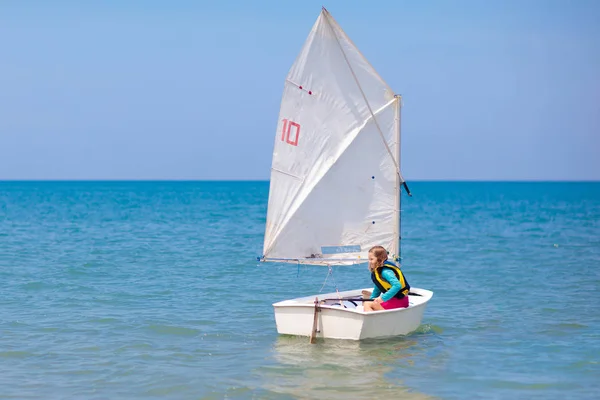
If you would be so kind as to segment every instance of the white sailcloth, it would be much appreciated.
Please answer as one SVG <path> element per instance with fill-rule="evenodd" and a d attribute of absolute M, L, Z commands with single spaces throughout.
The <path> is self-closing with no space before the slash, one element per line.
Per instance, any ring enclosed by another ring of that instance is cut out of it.
<path fill-rule="evenodd" d="M 312 264 L 348 264 L 366 261 L 366 253 L 373 245 L 382 245 L 392 254 L 397 254 L 399 213 L 398 206 L 399 186 L 402 181 L 399 169 L 399 152 L 398 133 L 399 99 L 354 45 L 329 13 L 323 9 L 289 72 L 285 83 L 274 147 L 263 255 L 263 261 L 285 261 Z"/>

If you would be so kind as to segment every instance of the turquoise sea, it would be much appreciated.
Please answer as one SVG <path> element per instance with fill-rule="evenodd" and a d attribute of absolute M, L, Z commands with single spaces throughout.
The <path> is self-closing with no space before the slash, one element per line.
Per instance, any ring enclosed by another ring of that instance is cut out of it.
<path fill-rule="evenodd" d="M 403 268 L 410 284 L 435 291 L 418 331 L 406 337 L 358 342 L 323 340 L 311 346 L 307 338 L 278 336 L 271 303 L 287 298 L 370 285 L 365 266 L 334 268 L 330 277 L 326 268 L 257 263 L 256 256 L 261 256 L 269 182 L 0 182 L 0 399 L 360 399 L 595 399 L 600 398 L 600 183 L 548 183 L 408 182 L 414 197 L 402 197 Z"/>

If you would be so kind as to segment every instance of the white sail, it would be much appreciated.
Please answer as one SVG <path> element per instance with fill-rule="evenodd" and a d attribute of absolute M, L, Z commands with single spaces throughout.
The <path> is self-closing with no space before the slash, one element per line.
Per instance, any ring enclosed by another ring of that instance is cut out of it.
<path fill-rule="evenodd" d="M 263 261 L 286 261 L 313 264 L 347 264 L 366 261 L 366 253 L 373 245 L 382 245 L 392 254 L 397 254 L 399 214 L 398 205 L 399 185 L 402 181 L 399 169 L 399 99 L 354 45 L 327 11 L 323 9 L 312 29 L 300 53 L 289 72 L 285 83 L 274 147 L 263 257 Z"/>

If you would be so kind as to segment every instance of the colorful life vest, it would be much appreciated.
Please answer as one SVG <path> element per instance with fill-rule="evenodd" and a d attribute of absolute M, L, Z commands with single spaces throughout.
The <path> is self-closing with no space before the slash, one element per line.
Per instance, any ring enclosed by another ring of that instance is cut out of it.
<path fill-rule="evenodd" d="M 401 299 L 408 295 L 410 290 L 410 286 L 407 281 L 399 267 L 398 267 L 393 263 L 386 260 L 381 267 L 376 268 L 371 274 L 371 278 L 373 282 L 379 289 L 383 293 L 387 292 L 392 286 L 382 275 L 384 268 L 387 268 L 393 271 L 401 286 L 401 288 L 394 297 Z"/>

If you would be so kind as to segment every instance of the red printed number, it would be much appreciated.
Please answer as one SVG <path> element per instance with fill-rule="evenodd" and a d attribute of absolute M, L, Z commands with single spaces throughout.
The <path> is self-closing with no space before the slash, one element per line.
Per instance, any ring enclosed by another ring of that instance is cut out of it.
<path fill-rule="evenodd" d="M 294 146 L 298 145 L 299 136 L 300 132 L 300 125 L 294 122 L 287 119 L 283 119 L 283 124 L 281 140 L 286 142 Z"/>

